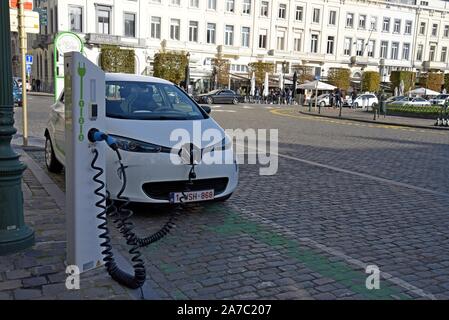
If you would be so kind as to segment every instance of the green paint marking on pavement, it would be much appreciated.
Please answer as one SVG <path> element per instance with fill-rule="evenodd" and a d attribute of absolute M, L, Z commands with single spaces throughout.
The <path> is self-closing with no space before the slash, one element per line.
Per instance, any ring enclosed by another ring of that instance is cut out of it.
<path fill-rule="evenodd" d="M 394 296 L 400 299 L 410 299 L 390 286 L 386 284 L 386 281 L 381 281 L 379 290 L 368 290 L 364 284 L 368 276 L 365 272 L 356 271 L 347 264 L 343 262 L 335 262 L 331 261 L 326 257 L 315 252 L 312 249 L 304 248 L 298 241 L 289 239 L 282 235 L 273 231 L 269 230 L 266 226 L 247 220 L 231 210 L 227 210 L 227 216 L 223 224 L 213 227 L 208 227 L 209 231 L 224 235 L 229 235 L 241 233 L 245 233 L 266 244 L 279 250 L 285 250 L 288 256 L 297 260 L 313 271 L 321 274 L 322 276 L 333 279 L 349 288 L 352 292 L 362 295 L 368 299 L 390 299 Z M 214 212 L 221 211 L 218 206 L 214 205 L 206 208 L 206 213 L 212 214 Z"/>
<path fill-rule="evenodd" d="M 178 271 L 178 268 L 172 264 L 162 263 L 159 267 L 164 273 L 169 274 L 174 273 Z"/>

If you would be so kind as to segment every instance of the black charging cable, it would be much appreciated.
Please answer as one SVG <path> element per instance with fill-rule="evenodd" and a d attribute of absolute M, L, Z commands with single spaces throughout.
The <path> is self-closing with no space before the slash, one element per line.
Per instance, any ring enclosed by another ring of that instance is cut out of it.
<path fill-rule="evenodd" d="M 131 289 L 137 289 L 142 287 L 146 279 L 146 271 L 143 260 L 141 258 L 141 254 L 138 249 L 139 247 L 136 241 L 136 237 L 133 231 L 134 225 L 129 219 L 133 212 L 129 210 L 128 215 L 119 214 L 115 209 L 113 204 L 107 207 L 105 204 L 107 197 L 104 193 L 105 187 L 105 183 L 99 178 L 104 174 L 104 170 L 96 165 L 99 155 L 98 149 L 93 149 L 94 157 L 91 163 L 92 169 L 96 170 L 97 174 L 93 177 L 93 181 L 98 184 L 98 188 L 94 192 L 100 199 L 94 204 L 102 210 L 96 217 L 103 222 L 98 227 L 102 232 L 99 237 L 104 241 L 99 245 L 104 249 L 101 253 L 105 256 L 103 259 L 106 268 L 110 276 L 119 283 Z M 115 260 L 112 250 L 111 241 L 107 220 L 108 209 L 110 217 L 119 216 L 116 220 L 119 224 L 120 231 L 124 236 L 128 245 L 131 246 L 129 253 L 132 256 L 134 275 L 129 274 L 119 268 Z M 96 129 L 91 129 L 88 134 L 89 141 L 93 142 L 106 141 L 113 150 L 118 151 L 118 147 L 115 140 L 100 132 Z M 121 190 L 126 189 L 126 179 L 125 177 Z"/>

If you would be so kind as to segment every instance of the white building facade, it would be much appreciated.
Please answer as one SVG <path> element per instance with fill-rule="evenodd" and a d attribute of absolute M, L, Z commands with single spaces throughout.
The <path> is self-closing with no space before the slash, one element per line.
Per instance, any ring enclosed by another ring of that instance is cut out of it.
<path fill-rule="evenodd" d="M 352 78 L 356 84 L 365 70 L 381 72 L 383 82 L 388 81 L 391 70 L 410 70 L 414 71 L 439 70 L 443 72 L 449 69 L 449 3 L 441 0 L 404 0 L 380 1 L 374 0 L 116 0 L 39 0 L 36 5 L 47 10 L 47 26 L 41 26 L 41 35 L 33 41 L 33 52 L 34 56 L 33 77 L 41 79 L 46 90 L 51 92 L 53 84 L 53 40 L 58 32 L 69 31 L 77 33 L 85 43 L 85 55 L 95 63 L 99 62 L 101 44 L 111 44 L 135 50 L 136 64 L 136 74 L 152 74 L 152 62 L 155 53 L 160 50 L 163 40 L 168 50 L 189 52 L 192 83 L 195 87 L 207 88 L 211 77 L 211 60 L 220 48 L 225 58 L 230 60 L 232 74 L 248 78 L 248 64 L 259 60 L 275 63 L 276 73 L 285 72 L 291 75 L 298 66 L 311 66 L 315 75 L 325 79 L 330 67 L 350 68 Z"/>

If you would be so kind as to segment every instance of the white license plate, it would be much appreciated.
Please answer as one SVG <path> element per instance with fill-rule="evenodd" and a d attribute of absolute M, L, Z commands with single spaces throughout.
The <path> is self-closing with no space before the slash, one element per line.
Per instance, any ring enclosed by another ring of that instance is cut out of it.
<path fill-rule="evenodd" d="M 192 191 L 181 193 L 183 192 L 174 192 L 170 193 L 170 203 L 181 203 L 181 200 L 184 196 L 183 203 L 193 202 L 204 201 L 213 200 L 214 198 L 214 190 L 212 189 L 213 190 L 196 191 Z"/>

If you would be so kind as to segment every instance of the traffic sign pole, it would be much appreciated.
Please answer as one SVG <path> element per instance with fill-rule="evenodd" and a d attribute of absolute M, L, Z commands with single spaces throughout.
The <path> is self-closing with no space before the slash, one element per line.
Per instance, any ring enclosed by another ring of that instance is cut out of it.
<path fill-rule="evenodd" d="M 22 85 L 22 104 L 23 126 L 23 146 L 28 146 L 28 125 L 27 102 L 27 85 L 26 62 L 26 50 L 27 52 L 26 36 L 24 18 L 24 6 L 25 0 L 19 0 L 18 2 L 19 6 L 18 11 L 18 26 L 20 45 L 21 63 Z"/>

